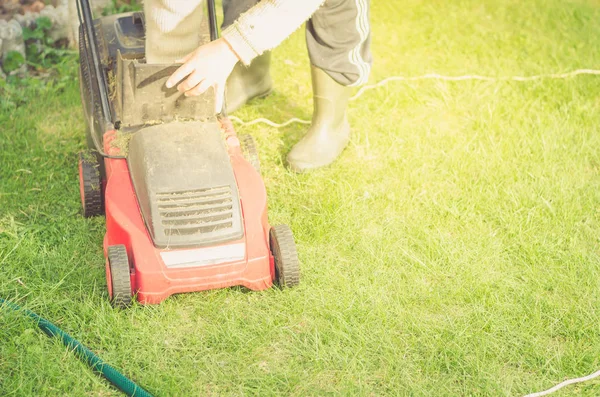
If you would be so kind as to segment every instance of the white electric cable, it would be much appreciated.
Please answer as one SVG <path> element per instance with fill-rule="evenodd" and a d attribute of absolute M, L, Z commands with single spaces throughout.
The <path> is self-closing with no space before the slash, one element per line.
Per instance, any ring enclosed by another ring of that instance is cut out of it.
<path fill-rule="evenodd" d="M 525 397 L 540 397 L 548 395 L 555 392 L 564 387 L 572 384 L 579 383 L 591 380 L 600 376 L 600 370 L 594 373 L 584 377 L 567 380 L 547 390 L 526 395 Z"/>
<path fill-rule="evenodd" d="M 366 91 L 381 87 L 393 81 L 410 81 L 427 80 L 460 81 L 474 80 L 485 81 L 510 81 L 525 82 L 546 79 L 565 79 L 582 75 L 600 75 L 600 70 L 592 69 L 578 69 L 570 72 L 534 75 L 530 76 L 516 76 L 496 77 L 477 75 L 447 76 L 434 73 L 411 77 L 397 76 L 391 76 L 375 84 L 363 86 L 358 92 L 349 99 L 351 101 L 355 100 L 362 96 Z M 242 126 L 248 126 L 261 123 L 266 124 L 275 128 L 282 128 L 294 123 L 306 124 L 310 124 L 311 121 L 297 118 L 293 118 L 281 123 L 277 123 L 265 118 L 260 118 L 246 122 L 235 116 L 228 117 Z"/>
<path fill-rule="evenodd" d="M 239 118 L 235 116 L 228 116 L 231 121 L 234 121 L 244 126 L 254 125 L 255 124 L 262 123 L 266 124 L 275 128 L 281 128 L 293 123 L 308 124 L 312 121 L 303 120 L 298 118 L 293 118 L 283 123 L 279 124 L 265 118 L 258 118 L 249 122 L 245 122 Z"/>
<path fill-rule="evenodd" d="M 543 79 L 564 79 L 581 75 L 600 75 L 600 70 L 590 69 L 579 69 L 569 72 L 563 73 L 545 74 L 529 76 L 517 76 L 495 77 L 476 75 L 450 76 L 446 76 L 435 73 L 412 77 L 395 76 L 389 77 L 376 84 L 362 87 L 350 100 L 354 100 L 361 96 L 364 92 L 384 85 L 391 81 L 414 81 L 431 79 L 435 80 L 452 81 L 481 80 L 479 81 L 510 81 L 525 82 Z"/>

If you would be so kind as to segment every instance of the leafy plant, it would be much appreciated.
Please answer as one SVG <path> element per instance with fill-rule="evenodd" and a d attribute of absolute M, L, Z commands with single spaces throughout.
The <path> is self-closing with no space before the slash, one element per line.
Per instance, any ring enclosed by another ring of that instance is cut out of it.
<path fill-rule="evenodd" d="M 110 4 L 103 9 L 102 15 L 104 16 L 122 13 L 136 11 L 140 11 L 141 7 L 137 0 L 130 0 L 126 1 L 120 0 L 112 0 Z"/>
<path fill-rule="evenodd" d="M 23 37 L 26 42 L 32 40 L 43 40 L 48 32 L 52 26 L 51 20 L 47 17 L 40 17 L 36 19 L 35 28 L 26 28 L 28 27 L 23 28 Z"/>
<path fill-rule="evenodd" d="M 31 28 L 23 28 L 23 35 L 26 45 L 26 59 L 28 64 L 39 70 L 46 70 L 51 68 L 56 65 L 63 63 L 68 59 L 69 55 L 74 55 L 73 51 L 66 49 L 66 43 L 56 42 L 49 34 L 52 24 L 51 20 L 47 17 L 40 17 L 36 19 L 35 27 Z"/>
<path fill-rule="evenodd" d="M 16 51 L 10 51 L 5 55 L 3 60 L 2 67 L 5 73 L 9 73 L 20 68 L 25 62 L 25 58 L 20 52 Z"/>

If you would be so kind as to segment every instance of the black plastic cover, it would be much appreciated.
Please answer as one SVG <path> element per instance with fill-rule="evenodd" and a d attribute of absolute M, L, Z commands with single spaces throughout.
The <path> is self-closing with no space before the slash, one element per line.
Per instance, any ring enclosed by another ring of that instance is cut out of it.
<path fill-rule="evenodd" d="M 145 36 L 143 20 L 143 13 L 134 13 L 132 12 L 112 15 L 100 18 L 97 22 L 99 40 L 102 44 L 101 54 L 103 64 L 112 69 L 118 52 L 124 55 L 136 56 L 142 58 L 145 52 Z"/>
<path fill-rule="evenodd" d="M 144 220 L 155 245 L 160 248 L 191 247 L 204 246 L 238 239 L 243 236 L 243 226 L 239 196 L 232 167 L 222 134 L 216 122 L 173 122 L 144 128 L 133 135 L 129 147 L 128 163 L 135 190 Z"/>
<path fill-rule="evenodd" d="M 117 66 L 115 99 L 113 103 L 121 127 L 127 127 L 181 120 L 189 121 L 194 120 L 204 121 L 215 118 L 215 93 L 212 87 L 200 95 L 187 97 L 175 87 L 167 90 L 166 82 L 180 65 L 139 63 L 137 59 L 125 59 L 117 52 Z"/>

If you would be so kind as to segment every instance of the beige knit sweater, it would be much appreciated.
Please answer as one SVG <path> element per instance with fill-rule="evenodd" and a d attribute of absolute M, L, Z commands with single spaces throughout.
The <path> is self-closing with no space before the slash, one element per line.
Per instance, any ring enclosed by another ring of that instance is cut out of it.
<path fill-rule="evenodd" d="M 323 4 L 325 0 L 263 0 L 241 16 L 234 24 L 224 30 L 222 35 L 229 43 L 244 64 L 248 65 L 252 59 L 261 54 L 276 47 L 296 30 Z"/>
<path fill-rule="evenodd" d="M 249 65 L 252 60 L 266 51 L 271 50 L 279 45 L 305 22 L 326 0 L 263 0 L 241 16 L 237 21 L 222 32 L 222 36 L 230 45 L 244 64 Z M 199 25 L 202 18 L 202 0 L 145 0 L 144 4 L 146 19 L 146 55 L 148 63 L 171 63 L 197 48 L 200 42 Z"/>

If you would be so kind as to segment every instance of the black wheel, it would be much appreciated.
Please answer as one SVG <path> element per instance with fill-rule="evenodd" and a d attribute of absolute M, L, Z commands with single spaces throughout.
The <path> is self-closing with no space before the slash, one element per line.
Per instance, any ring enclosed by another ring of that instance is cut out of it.
<path fill-rule="evenodd" d="M 130 269 L 128 257 L 126 249 L 124 245 L 117 245 L 108 247 L 108 264 L 110 272 L 110 276 L 107 280 L 107 283 L 110 283 L 109 288 L 109 295 L 111 295 L 111 302 L 114 307 L 122 308 L 126 308 L 130 306 L 132 302 L 132 297 L 130 273 Z"/>
<path fill-rule="evenodd" d="M 80 193 L 84 217 L 91 217 L 101 215 L 104 213 L 101 175 L 98 158 L 92 151 L 80 152 L 79 160 Z"/>
<path fill-rule="evenodd" d="M 254 140 L 251 135 L 246 134 L 239 137 L 241 145 L 242 150 L 245 158 L 249 161 L 256 171 L 260 174 L 260 163 L 257 148 Z"/>
<path fill-rule="evenodd" d="M 282 287 L 292 287 L 298 285 L 300 280 L 300 276 L 299 261 L 295 243 L 292 232 L 287 225 L 278 225 L 271 228 L 270 233 L 270 239 L 271 251 L 274 257 L 277 283 Z"/>

